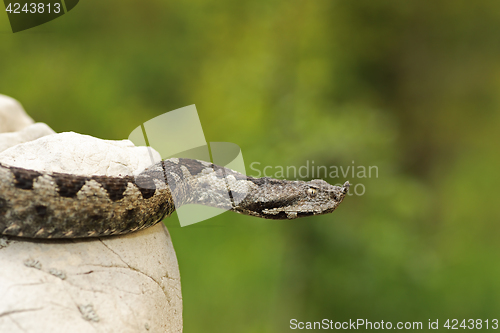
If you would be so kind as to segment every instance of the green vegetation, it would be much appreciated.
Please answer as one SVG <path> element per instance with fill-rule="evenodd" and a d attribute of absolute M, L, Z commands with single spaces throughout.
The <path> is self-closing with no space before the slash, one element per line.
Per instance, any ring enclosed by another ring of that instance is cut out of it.
<path fill-rule="evenodd" d="M 320 320 L 423 321 L 425 329 L 429 319 L 500 319 L 500 211 L 497 207 L 500 178 L 498 143 L 500 139 L 500 3 L 492 1 L 318 1 L 146 1 L 82 1 L 70 13 L 40 27 L 12 35 L 5 14 L 0 14 L 0 92 L 19 99 L 33 119 L 47 123 L 57 131 L 74 131 L 108 139 L 124 139 L 137 125 L 164 112 L 196 103 L 207 140 L 234 142 L 241 147 L 248 171 L 253 161 L 263 166 L 302 166 L 313 161 L 315 166 L 378 166 L 378 177 L 364 178 L 353 177 L 325 178 L 333 184 L 347 180 L 365 185 L 365 195 L 348 197 L 335 214 L 292 221 L 266 221 L 230 213 L 181 229 L 175 217 L 167 221 L 177 253 L 183 285 L 185 332 L 289 332 L 289 320 L 310 321 Z"/>

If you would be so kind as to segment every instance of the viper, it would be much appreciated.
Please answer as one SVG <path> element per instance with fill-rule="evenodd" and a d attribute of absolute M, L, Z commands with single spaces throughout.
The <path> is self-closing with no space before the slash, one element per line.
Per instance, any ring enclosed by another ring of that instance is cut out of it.
<path fill-rule="evenodd" d="M 152 165 L 136 176 L 111 177 L 107 176 L 85 176 L 32 170 L 0 164 L 0 234 L 31 238 L 80 238 L 124 234 L 149 227 L 169 216 L 180 206 L 188 204 L 197 204 L 219 208 L 266 219 L 294 219 L 300 217 L 332 213 L 346 197 L 350 185 L 347 181 L 341 186 L 333 186 L 322 180 L 292 181 L 269 178 L 253 178 L 230 169 L 199 160 L 178 158 L 171 158 Z"/>

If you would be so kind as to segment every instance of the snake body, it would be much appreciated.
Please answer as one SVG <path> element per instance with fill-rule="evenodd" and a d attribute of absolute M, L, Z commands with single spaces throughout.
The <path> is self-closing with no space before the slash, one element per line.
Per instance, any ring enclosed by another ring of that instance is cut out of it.
<path fill-rule="evenodd" d="M 173 213 L 177 207 L 187 204 L 199 204 L 229 210 L 243 214 L 271 219 L 290 219 L 333 212 L 343 200 L 350 185 L 346 181 L 343 186 L 333 186 L 322 180 L 313 180 L 308 182 L 248 177 L 233 170 L 202 161 L 190 159 L 173 158 L 154 164 L 136 176 L 113 177 L 103 176 L 85 176 L 37 171 L 0 164 L 0 235 L 6 235 L 31 238 L 79 238 L 123 234 L 150 227 Z"/>

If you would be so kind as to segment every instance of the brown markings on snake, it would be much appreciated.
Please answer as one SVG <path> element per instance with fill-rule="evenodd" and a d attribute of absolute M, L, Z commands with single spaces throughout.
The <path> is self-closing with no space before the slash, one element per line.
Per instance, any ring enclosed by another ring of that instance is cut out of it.
<path fill-rule="evenodd" d="M 203 170 L 207 168 L 208 167 L 204 165 L 196 160 L 187 159 L 181 158 L 179 158 L 179 165 L 182 165 L 186 167 L 189 172 L 192 176 L 195 176 L 202 172 Z"/>
<path fill-rule="evenodd" d="M 117 201 L 123 199 L 125 191 L 129 182 L 133 182 L 133 178 L 131 177 L 118 178 L 103 176 L 92 176 L 91 179 L 99 183 L 105 189 L 108 194 L 109 198 L 113 201 Z"/>
<path fill-rule="evenodd" d="M 154 182 L 151 178 L 138 176 L 135 182 L 133 178 L 129 176 L 121 178 L 102 176 L 94 176 L 90 177 L 78 176 L 70 176 L 63 174 L 58 174 L 58 177 L 54 177 L 55 180 L 58 187 L 58 193 L 64 197 L 75 197 L 88 180 L 93 180 L 99 183 L 106 191 L 109 197 L 113 201 L 117 201 L 123 199 L 125 191 L 129 183 L 135 183 L 142 194 L 144 199 L 149 199 L 154 195 L 156 188 Z"/>
<path fill-rule="evenodd" d="M 37 216 L 41 217 L 45 217 L 47 214 L 48 209 L 47 206 L 41 205 L 37 205 L 36 207 L 35 205 L 35 209 Z"/>
<path fill-rule="evenodd" d="M 79 176 L 72 176 L 64 174 L 59 174 L 58 177 L 53 177 L 57 185 L 57 190 L 60 196 L 65 197 L 71 198 L 75 197 L 80 190 L 88 179 L 87 177 Z"/>
<path fill-rule="evenodd" d="M 135 179 L 134 183 L 141 193 L 143 197 L 143 199 L 148 199 L 154 196 L 156 190 L 156 186 L 154 182 L 154 179 L 148 176 L 144 176 L 138 175 Z"/>
<path fill-rule="evenodd" d="M 132 221 L 134 220 L 137 213 L 137 209 L 133 208 L 126 210 L 126 212 L 124 218 L 127 222 Z"/>
<path fill-rule="evenodd" d="M 0 215 L 4 215 L 7 212 L 8 208 L 8 204 L 7 200 L 1 197 L 0 198 Z"/>
<path fill-rule="evenodd" d="M 15 181 L 14 186 L 21 189 L 28 190 L 32 190 L 33 188 L 33 184 L 34 180 L 40 176 L 41 176 L 41 173 L 31 170 L 16 168 L 12 167 L 10 169 L 15 177 Z"/>

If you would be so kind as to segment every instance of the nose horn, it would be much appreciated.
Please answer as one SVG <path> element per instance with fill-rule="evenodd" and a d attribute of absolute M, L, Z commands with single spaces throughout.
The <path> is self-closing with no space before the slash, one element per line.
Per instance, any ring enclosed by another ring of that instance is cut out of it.
<path fill-rule="evenodd" d="M 342 189 L 342 191 L 344 194 L 348 192 L 350 185 L 351 184 L 347 181 L 343 184 Z"/>

